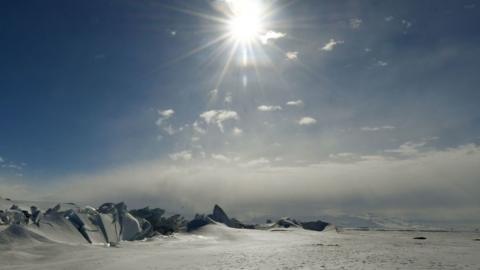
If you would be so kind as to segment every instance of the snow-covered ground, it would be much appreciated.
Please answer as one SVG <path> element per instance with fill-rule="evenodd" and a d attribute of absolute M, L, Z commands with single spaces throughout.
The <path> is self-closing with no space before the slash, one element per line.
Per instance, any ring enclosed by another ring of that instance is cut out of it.
<path fill-rule="evenodd" d="M 480 269 L 480 242 L 473 240 L 480 237 L 477 233 L 441 232 L 408 232 L 346 231 L 338 233 L 333 230 L 321 232 L 309 231 L 301 229 L 264 231 L 260 230 L 232 229 L 222 225 L 208 225 L 193 233 L 181 233 L 166 237 L 161 237 L 145 241 L 121 242 L 118 247 L 107 247 L 99 245 L 57 243 L 31 239 L 27 236 L 5 244 L 0 244 L 0 269 L 123 269 Z M 413 240 L 417 236 L 425 236 L 427 240 Z"/>

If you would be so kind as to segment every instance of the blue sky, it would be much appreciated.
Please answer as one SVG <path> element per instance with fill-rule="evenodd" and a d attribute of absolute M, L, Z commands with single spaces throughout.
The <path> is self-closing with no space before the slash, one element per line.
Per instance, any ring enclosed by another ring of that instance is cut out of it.
<path fill-rule="evenodd" d="M 265 212 L 280 212 L 279 208 L 295 211 L 366 211 L 375 210 L 415 217 L 431 214 L 431 220 L 441 219 L 441 212 L 460 213 L 459 219 L 469 220 L 473 213 L 480 213 L 480 201 L 474 195 L 480 191 L 480 171 L 474 163 L 480 159 L 480 100 L 478 68 L 480 62 L 479 1 L 251 1 L 262 6 L 263 26 L 249 43 L 242 40 L 226 65 L 235 43 L 229 24 L 232 2 L 219 0 L 182 1 L 8 1 L 0 9 L 0 183 L 2 196 L 23 196 L 55 200 L 79 190 L 119 188 L 108 193 L 93 192 L 91 196 L 72 195 L 72 199 L 83 201 L 124 200 L 139 204 L 145 202 L 201 211 L 205 205 L 222 202 L 237 211 L 263 206 Z M 234 197 L 212 193 L 212 188 L 228 193 L 239 191 Z M 191 197 L 197 192 L 202 193 L 197 204 Z M 162 187 L 169 185 L 170 198 Z M 210 44 L 224 34 L 226 39 Z"/>

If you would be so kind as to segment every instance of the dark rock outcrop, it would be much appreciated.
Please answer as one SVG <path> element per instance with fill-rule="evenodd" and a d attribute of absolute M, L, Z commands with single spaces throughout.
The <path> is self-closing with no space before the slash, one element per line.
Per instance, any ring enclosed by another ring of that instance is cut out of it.
<path fill-rule="evenodd" d="M 305 222 L 300 223 L 302 227 L 307 230 L 322 231 L 329 225 L 330 225 L 329 223 L 319 220 L 315 221 Z"/>
<path fill-rule="evenodd" d="M 223 209 L 220 206 L 216 205 L 215 204 L 213 211 L 213 212 L 209 217 L 213 220 L 217 222 L 225 224 L 229 227 L 230 221 L 231 223 L 230 219 Z"/>
<path fill-rule="evenodd" d="M 215 204 L 212 215 L 211 213 L 208 217 L 217 222 L 222 223 L 229 227 L 234 228 L 246 228 L 250 229 L 255 227 L 252 225 L 246 225 L 234 218 L 229 218 L 227 214 L 225 212 L 220 206 L 216 205 Z"/>
<path fill-rule="evenodd" d="M 324 231 L 326 227 L 330 225 L 329 223 L 319 220 L 315 221 L 301 222 L 289 217 L 285 217 L 278 220 L 278 221 L 274 223 L 273 227 L 280 228 L 302 228 L 307 230 L 320 231 Z"/>
<path fill-rule="evenodd" d="M 294 219 L 287 217 L 279 219 L 276 223 L 275 222 L 276 227 L 288 228 L 293 227 L 301 227 L 301 224 Z"/>
<path fill-rule="evenodd" d="M 234 218 L 229 218 L 225 211 L 219 206 L 215 204 L 212 214 L 208 215 L 208 216 L 196 214 L 194 219 L 187 223 L 187 231 L 192 231 L 197 229 L 201 227 L 215 222 L 224 224 L 229 227 L 233 228 L 242 229 L 254 229 L 255 225 L 248 225 L 241 222 Z"/>
<path fill-rule="evenodd" d="M 198 229 L 206 225 L 211 224 L 214 222 L 208 217 L 204 215 L 198 214 L 196 214 L 194 218 L 190 221 L 188 222 L 186 226 L 187 232 L 190 232 Z"/>
<path fill-rule="evenodd" d="M 144 208 L 130 211 L 130 215 L 131 214 L 138 219 L 143 219 L 151 225 L 151 231 L 159 233 L 165 235 L 180 231 L 186 226 L 186 222 L 184 218 L 178 214 L 171 216 L 167 218 L 162 216 L 165 212 L 163 209 L 157 208 L 150 209 L 148 206 Z M 148 227 L 148 225 L 144 223 L 142 226 Z"/>

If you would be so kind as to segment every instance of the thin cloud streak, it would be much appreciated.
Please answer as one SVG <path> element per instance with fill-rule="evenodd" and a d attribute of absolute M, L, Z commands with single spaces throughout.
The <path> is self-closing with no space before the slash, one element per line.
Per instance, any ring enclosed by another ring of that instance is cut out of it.
<path fill-rule="evenodd" d="M 321 49 L 321 50 L 326 51 L 332 51 L 337 45 L 345 43 L 343 42 L 345 41 L 330 39 L 329 42 L 326 43 Z"/>

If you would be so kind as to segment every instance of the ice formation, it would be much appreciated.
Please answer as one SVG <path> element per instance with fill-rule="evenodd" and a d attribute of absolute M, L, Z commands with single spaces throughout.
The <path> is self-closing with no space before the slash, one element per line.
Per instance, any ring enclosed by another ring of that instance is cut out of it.
<path fill-rule="evenodd" d="M 58 204 L 45 210 L 45 206 L 30 205 L 26 202 L 17 204 L 11 201 L 4 200 L 0 205 L 0 224 L 7 228 L 0 232 L 0 243 L 30 238 L 36 241 L 72 242 L 81 243 L 115 245 L 122 241 L 140 240 L 158 235 L 166 235 L 181 231 L 192 232 L 208 224 L 223 224 L 230 228 L 241 229 L 266 229 L 295 227 L 320 231 L 329 224 L 321 221 L 302 223 L 290 218 L 282 218 L 275 223 L 267 226 L 245 224 L 234 218 L 230 218 L 220 206 L 215 205 L 211 214 L 205 215 L 198 214 L 189 222 L 179 215 L 164 217 L 165 211 L 159 208 L 145 208 L 129 210 L 125 203 L 105 203 L 97 208 L 89 206 L 82 206 L 72 203 L 66 203 Z"/>

